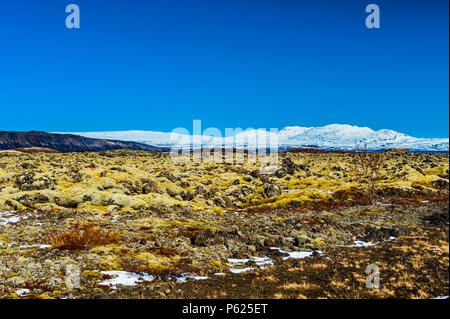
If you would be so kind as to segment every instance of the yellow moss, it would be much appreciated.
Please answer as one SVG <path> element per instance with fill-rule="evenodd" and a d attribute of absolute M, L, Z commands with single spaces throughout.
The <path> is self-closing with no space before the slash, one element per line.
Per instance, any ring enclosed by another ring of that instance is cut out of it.
<path fill-rule="evenodd" d="M 40 299 L 55 299 L 55 298 L 45 294 L 40 294 L 42 295 L 38 295 L 37 298 Z"/>
<path fill-rule="evenodd" d="M 114 247 L 110 246 L 98 246 L 91 249 L 90 248 L 90 252 L 95 253 L 105 254 L 109 253 L 115 249 Z"/>
<path fill-rule="evenodd" d="M 210 263 L 213 269 L 221 269 L 226 268 L 226 264 L 225 264 L 222 262 L 218 260 L 211 260 Z"/>
<path fill-rule="evenodd" d="M 405 179 L 406 180 L 410 182 L 422 182 L 424 178 L 424 175 L 414 170 L 409 170 L 409 172 Z"/>
<path fill-rule="evenodd" d="M 88 204 L 82 204 L 76 209 L 79 210 L 88 210 L 97 211 L 106 212 L 109 206 L 99 206 Z"/>
<path fill-rule="evenodd" d="M 145 262 L 149 268 L 157 270 L 162 270 L 170 268 L 173 264 L 177 264 L 178 263 L 180 259 L 178 256 L 170 257 L 161 256 L 152 254 L 148 252 L 141 252 L 134 255 L 132 256 L 137 260 L 139 260 Z"/>
<path fill-rule="evenodd" d="M 314 241 L 315 241 L 320 245 L 326 245 L 326 243 L 322 240 L 319 238 L 315 238 Z"/>
<path fill-rule="evenodd" d="M 336 187 L 332 189 L 333 192 L 344 191 L 350 191 L 358 187 L 359 185 L 359 184 L 355 182 L 350 182 L 352 183 L 346 183 Z"/>
<path fill-rule="evenodd" d="M 8 234 L 0 234 L 0 242 L 5 243 L 10 243 L 10 238 L 9 240 L 10 235 Z"/>
<path fill-rule="evenodd" d="M 97 271 L 85 270 L 83 273 L 86 278 L 99 278 L 101 277 L 101 273 Z"/>
<path fill-rule="evenodd" d="M 121 261 L 116 255 L 103 255 L 101 259 L 101 269 L 104 270 L 108 271 L 117 270 L 122 270 Z"/>
<path fill-rule="evenodd" d="M 439 166 L 433 167 L 435 168 L 425 169 L 423 171 L 425 176 L 426 175 L 446 175 L 448 176 L 449 165 L 447 164 L 445 165 Z M 444 172 L 447 171 L 447 173 Z"/>

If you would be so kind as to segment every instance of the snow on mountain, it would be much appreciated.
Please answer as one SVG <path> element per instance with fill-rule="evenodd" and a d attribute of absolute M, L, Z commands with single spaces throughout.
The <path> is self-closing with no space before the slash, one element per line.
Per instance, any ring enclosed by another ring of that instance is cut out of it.
<path fill-rule="evenodd" d="M 278 132 L 276 133 L 260 129 L 253 130 L 247 130 L 230 137 L 228 137 L 221 139 L 217 139 L 212 143 L 216 146 L 232 147 L 241 148 L 249 148 L 268 147 L 274 144 L 278 145 L 279 137 Z"/>
<path fill-rule="evenodd" d="M 295 146 L 310 145 L 315 145 L 320 148 L 343 149 L 355 149 L 356 144 L 362 146 L 366 145 L 368 149 L 372 150 L 394 148 L 409 148 L 410 150 L 429 151 L 449 151 L 449 139 L 434 139 L 416 138 L 391 130 L 384 129 L 375 131 L 367 127 L 362 127 L 338 124 L 327 125 L 327 126 L 308 129 L 303 133 L 289 138 L 289 145 Z"/>
<path fill-rule="evenodd" d="M 299 135 L 303 133 L 307 130 L 311 129 L 312 128 L 295 126 L 289 126 L 291 127 L 286 127 L 281 130 L 278 135 L 280 139 L 284 139 L 289 138 L 294 136 Z"/>
<path fill-rule="evenodd" d="M 315 127 L 307 130 L 303 133 L 289 138 L 289 144 L 298 145 L 316 145 L 320 147 L 332 148 L 336 147 L 353 148 L 357 145 L 367 144 L 368 148 L 377 148 L 378 144 L 383 142 L 385 143 L 396 140 L 400 141 L 407 137 L 406 135 L 398 133 L 394 131 L 386 130 L 375 131 L 367 127 L 362 127 L 338 124 L 334 124 L 321 127 Z"/>
<path fill-rule="evenodd" d="M 325 149 L 345 149 L 352 150 L 358 145 L 362 146 L 366 145 L 368 149 L 375 150 L 393 148 L 406 148 L 417 151 L 449 151 L 449 138 L 417 138 L 391 130 L 383 129 L 376 131 L 369 128 L 342 124 L 332 124 L 321 127 L 304 127 L 296 126 L 286 127 L 276 133 L 262 129 L 251 129 L 239 132 L 232 136 L 224 137 L 201 135 L 190 135 L 175 133 L 169 133 L 149 131 L 126 131 L 70 133 L 86 137 L 139 142 L 157 146 L 185 148 L 216 147 L 230 147 L 254 149 L 277 146 L 281 148 L 304 147 L 315 147 Z"/>

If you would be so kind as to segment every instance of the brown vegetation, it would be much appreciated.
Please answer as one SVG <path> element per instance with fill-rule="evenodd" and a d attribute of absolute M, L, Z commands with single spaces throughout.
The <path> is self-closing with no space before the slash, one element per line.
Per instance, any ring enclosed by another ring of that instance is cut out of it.
<path fill-rule="evenodd" d="M 58 232 L 50 233 L 47 243 L 55 248 L 65 250 L 80 250 L 84 249 L 88 246 L 95 246 L 113 244 L 119 242 L 119 235 L 114 232 L 100 230 L 100 227 L 96 226 L 91 223 L 84 223 L 71 229 Z"/>
<path fill-rule="evenodd" d="M 374 153 L 369 153 L 366 146 L 363 147 L 357 146 L 358 151 L 354 153 L 353 157 L 352 162 L 353 173 L 357 179 L 360 183 L 366 186 L 365 195 L 366 195 L 363 201 L 365 200 L 367 204 L 372 204 L 376 201 L 378 197 L 375 182 L 382 179 L 382 168 L 385 161 L 385 156 L 382 152 Z"/>

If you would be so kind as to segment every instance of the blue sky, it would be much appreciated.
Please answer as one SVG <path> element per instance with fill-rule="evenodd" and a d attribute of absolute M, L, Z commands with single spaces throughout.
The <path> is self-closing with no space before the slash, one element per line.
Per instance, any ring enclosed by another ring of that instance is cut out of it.
<path fill-rule="evenodd" d="M 280 128 L 291 125 L 318 126 L 334 123 L 368 126 L 374 129 L 388 128 L 418 137 L 449 137 L 449 92 L 448 1 L 374 1 L 205 0 L 76 0 L 64 1 L 22 0 L 0 2 L 0 107 L 2 118 L 0 130 L 86 131 L 141 130 L 170 131 L 176 127 L 192 128 L 192 119 L 202 119 L 202 127 Z M 71 31 L 65 27 L 65 6 L 71 3 L 79 4 L 81 12 L 81 29 Z M 381 8 L 381 29 L 365 29 L 365 5 L 375 2 Z"/>

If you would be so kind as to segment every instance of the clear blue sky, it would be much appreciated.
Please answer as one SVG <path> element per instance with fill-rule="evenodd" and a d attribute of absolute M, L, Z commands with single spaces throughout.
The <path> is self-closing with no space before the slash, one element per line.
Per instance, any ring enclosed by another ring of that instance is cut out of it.
<path fill-rule="evenodd" d="M 169 131 L 176 127 L 192 128 L 192 119 L 202 119 L 203 127 L 280 128 L 290 125 L 315 126 L 338 123 L 368 126 L 374 129 L 388 128 L 419 137 L 449 137 L 449 66 L 448 1 L 376 0 L 359 1 L 215 0 L 72 0 L 63 1 L 21 0 L 0 2 L 0 130 L 88 131 L 127 130 L 131 129 Z M 381 30 L 365 29 L 365 5 L 376 2 L 381 8 Z M 70 30 L 65 27 L 65 5 L 77 3 L 81 10 L 81 30 Z"/>

